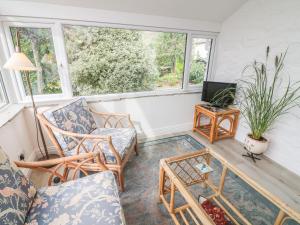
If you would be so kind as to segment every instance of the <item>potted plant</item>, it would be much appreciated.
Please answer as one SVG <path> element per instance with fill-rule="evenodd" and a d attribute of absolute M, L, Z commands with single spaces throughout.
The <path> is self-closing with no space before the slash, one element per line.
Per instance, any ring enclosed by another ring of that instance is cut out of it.
<path fill-rule="evenodd" d="M 275 56 L 274 61 L 274 68 L 270 69 L 268 64 L 270 49 L 268 46 L 266 52 L 266 63 L 261 63 L 256 61 L 252 64 L 245 67 L 242 74 L 249 73 L 240 81 L 238 93 L 239 97 L 238 103 L 242 114 L 251 131 L 246 137 L 244 147 L 251 154 L 262 154 L 267 150 L 269 141 L 264 135 L 274 124 L 277 119 L 282 115 L 288 112 L 292 108 L 298 105 L 300 97 L 299 92 L 300 89 L 299 82 L 292 83 L 289 79 L 285 86 L 282 77 L 286 52 Z"/>

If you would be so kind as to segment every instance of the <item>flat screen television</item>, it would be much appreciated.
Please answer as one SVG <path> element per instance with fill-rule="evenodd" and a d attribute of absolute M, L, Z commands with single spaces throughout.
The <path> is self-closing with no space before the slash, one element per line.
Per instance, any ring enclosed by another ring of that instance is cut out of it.
<path fill-rule="evenodd" d="M 202 100 L 211 104 L 216 107 L 226 107 L 229 105 L 233 104 L 237 84 L 235 83 L 214 82 L 210 81 L 204 81 L 203 83 Z"/>

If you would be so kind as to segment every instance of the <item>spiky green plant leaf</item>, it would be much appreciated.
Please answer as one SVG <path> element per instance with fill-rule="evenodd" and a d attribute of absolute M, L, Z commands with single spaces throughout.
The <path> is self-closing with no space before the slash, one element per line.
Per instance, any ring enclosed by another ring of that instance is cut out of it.
<path fill-rule="evenodd" d="M 250 75 L 240 81 L 238 105 L 240 105 L 241 112 L 250 128 L 252 137 L 257 140 L 262 139 L 263 135 L 271 128 L 276 120 L 282 115 L 288 112 L 292 107 L 299 106 L 300 94 L 300 82 L 291 83 L 289 79 L 287 86 L 283 88 L 281 76 L 284 65 L 284 61 L 287 51 L 276 56 L 274 60 L 274 74 L 271 75 L 268 64 L 270 49 L 271 48 L 267 47 L 266 54 L 266 63 L 260 63 L 256 61 L 252 64 L 245 67 L 243 74 L 250 71 Z M 283 90 L 280 94 L 278 90 Z"/>

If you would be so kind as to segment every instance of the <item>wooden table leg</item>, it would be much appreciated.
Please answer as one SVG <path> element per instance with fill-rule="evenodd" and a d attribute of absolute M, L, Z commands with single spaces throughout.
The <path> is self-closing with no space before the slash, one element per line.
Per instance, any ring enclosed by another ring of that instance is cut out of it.
<path fill-rule="evenodd" d="M 233 116 L 234 118 L 233 127 L 232 136 L 235 136 L 238 124 L 238 121 L 239 113 L 235 113 Z"/>
<path fill-rule="evenodd" d="M 223 167 L 223 168 L 221 176 L 219 185 L 218 190 L 218 191 L 219 196 L 222 192 L 224 187 L 225 179 L 227 172 L 227 168 L 224 164 Z"/>
<path fill-rule="evenodd" d="M 171 183 L 171 187 L 170 200 L 170 213 L 174 213 L 174 209 L 175 195 L 175 186 L 174 184 L 170 179 Z"/>
<path fill-rule="evenodd" d="M 280 225 L 285 216 L 285 213 L 281 210 L 280 210 L 275 221 L 274 225 Z"/>
<path fill-rule="evenodd" d="M 216 118 L 214 117 L 212 118 L 211 119 L 211 123 L 210 136 L 209 141 L 210 139 L 210 143 L 213 143 L 215 139 L 216 125 Z"/>
<path fill-rule="evenodd" d="M 162 201 L 162 200 L 160 196 L 164 194 L 164 188 L 165 176 L 165 172 L 162 167 L 160 167 L 159 178 L 159 200 L 158 200 L 160 204 Z"/>
<path fill-rule="evenodd" d="M 207 164 L 207 165 L 212 166 L 210 165 L 211 163 L 211 155 L 208 155 L 208 158 L 206 159 L 205 160 Z M 205 180 L 208 181 L 210 173 L 206 173 L 205 176 Z M 207 188 L 207 183 L 205 182 L 203 182 L 203 188 Z"/>
<path fill-rule="evenodd" d="M 199 116 L 200 118 L 200 112 L 199 115 L 197 111 L 195 108 L 194 114 L 193 129 L 194 132 L 195 130 L 195 128 L 197 127 L 198 117 L 200 120 Z"/>

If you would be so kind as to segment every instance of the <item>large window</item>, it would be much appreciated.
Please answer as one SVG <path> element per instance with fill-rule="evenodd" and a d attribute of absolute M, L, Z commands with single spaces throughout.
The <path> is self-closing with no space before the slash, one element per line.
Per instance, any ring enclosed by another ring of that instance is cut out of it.
<path fill-rule="evenodd" d="M 183 91 L 199 91 L 203 81 L 210 74 L 212 55 L 214 51 L 215 39 L 215 34 L 181 30 L 158 28 L 148 28 L 137 26 L 113 25 L 74 21 L 54 22 L 50 19 L 43 22 L 33 18 L 28 22 L 3 22 L 0 26 L 0 37 L 4 36 L 7 43 L 9 53 L 12 54 L 17 43 L 16 34 L 19 33 L 19 47 L 37 67 L 37 71 L 30 72 L 30 80 L 36 100 L 47 100 L 51 98 L 69 98 L 73 96 L 95 96 L 105 94 L 113 94 L 126 93 L 121 96 L 137 96 L 170 93 L 179 93 Z M 29 91 L 24 74 L 15 71 L 16 76 L 12 76 L 12 83 L 17 92 L 17 98 L 25 102 L 29 100 Z M 139 94 L 125 94 L 129 92 L 144 92 Z M 1 35 L 2 25 L 5 36 Z M 117 94 L 109 97 L 119 97 Z"/>
<path fill-rule="evenodd" d="M 64 26 L 64 35 L 66 48 L 74 95 L 93 95 L 107 93 L 116 93 L 146 91 L 157 89 L 168 88 L 181 87 L 183 78 L 186 40 L 186 34 L 182 33 L 166 32 L 157 32 L 123 29 L 97 27 L 77 26 Z"/>
<path fill-rule="evenodd" d="M 30 78 L 34 96 L 35 95 L 54 94 L 62 93 L 61 85 L 56 60 L 56 56 L 52 37 L 52 33 L 50 28 L 44 28 L 22 27 L 10 27 L 10 31 L 12 38 L 14 46 L 16 46 L 16 32 L 19 31 L 19 45 L 20 49 L 31 61 L 37 68 L 37 71 L 30 72 Z M 29 91 L 27 83 L 24 75 L 22 71 L 21 75 L 22 83 L 23 83 L 26 95 L 29 95 Z"/>

